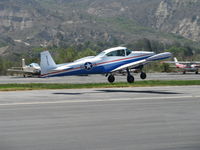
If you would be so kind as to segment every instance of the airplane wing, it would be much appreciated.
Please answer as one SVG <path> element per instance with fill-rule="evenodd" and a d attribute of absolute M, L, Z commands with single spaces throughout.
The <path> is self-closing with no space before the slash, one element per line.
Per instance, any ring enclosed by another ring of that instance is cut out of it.
<path fill-rule="evenodd" d="M 200 64 L 200 62 L 198 61 L 177 61 L 181 64 Z"/>
<path fill-rule="evenodd" d="M 24 74 L 34 74 L 36 73 L 29 71 L 31 72 L 27 71 L 26 71 L 18 69 L 7 69 L 7 71 L 12 72 Z"/>
<path fill-rule="evenodd" d="M 130 68 L 137 67 L 141 65 L 144 65 L 146 61 L 147 64 L 146 59 L 144 59 L 139 61 L 138 61 L 126 64 L 119 67 L 111 71 L 112 72 L 118 71 L 123 69 Z"/>
<path fill-rule="evenodd" d="M 7 69 L 7 71 L 12 72 L 17 72 L 21 73 L 25 71 L 18 69 Z"/>
<path fill-rule="evenodd" d="M 178 63 L 183 64 L 199 64 L 200 66 L 200 61 L 178 61 Z M 164 63 L 175 63 L 175 61 L 164 61 Z"/>
<path fill-rule="evenodd" d="M 166 59 L 170 57 L 171 57 L 171 53 L 167 52 L 163 53 L 161 53 L 150 57 L 146 59 L 144 59 L 137 61 L 131 63 L 125 64 L 117 68 L 116 68 L 110 72 L 113 72 L 128 68 L 132 68 L 147 64 L 148 63 L 158 60 Z"/>

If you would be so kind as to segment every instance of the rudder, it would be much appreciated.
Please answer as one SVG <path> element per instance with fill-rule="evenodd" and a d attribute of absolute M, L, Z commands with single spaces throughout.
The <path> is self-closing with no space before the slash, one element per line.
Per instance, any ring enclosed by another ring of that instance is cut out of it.
<path fill-rule="evenodd" d="M 174 57 L 174 60 L 175 64 L 179 64 L 179 63 L 176 57 Z"/>
<path fill-rule="evenodd" d="M 45 52 L 41 52 L 40 55 L 40 63 L 41 71 L 41 75 L 47 74 L 51 69 L 56 68 L 56 64 L 53 59 L 49 52 L 50 51 L 43 51 Z"/>

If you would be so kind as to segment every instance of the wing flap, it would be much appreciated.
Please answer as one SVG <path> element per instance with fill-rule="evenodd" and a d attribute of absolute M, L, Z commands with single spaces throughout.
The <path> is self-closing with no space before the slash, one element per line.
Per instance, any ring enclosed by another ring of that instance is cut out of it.
<path fill-rule="evenodd" d="M 142 60 L 141 60 L 134 62 L 123 65 L 111 71 L 112 72 L 118 71 L 123 69 L 130 68 L 137 67 L 141 65 L 143 65 L 147 63 L 147 61 L 148 60 L 144 59 Z"/>

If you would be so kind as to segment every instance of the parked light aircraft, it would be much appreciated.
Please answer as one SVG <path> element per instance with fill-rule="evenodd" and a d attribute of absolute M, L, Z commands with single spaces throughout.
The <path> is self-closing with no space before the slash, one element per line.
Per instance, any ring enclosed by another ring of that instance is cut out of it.
<path fill-rule="evenodd" d="M 115 78 L 113 74 L 114 72 L 126 69 L 127 73 L 127 82 L 131 83 L 134 82 L 134 78 L 130 73 L 129 69 L 140 68 L 141 72 L 140 77 L 145 80 L 147 74 L 142 71 L 143 65 L 153 61 L 165 59 L 171 57 L 171 53 L 167 52 L 158 54 L 153 53 L 155 52 L 139 51 L 134 51 L 130 50 L 125 47 L 115 47 L 103 51 L 99 54 L 96 56 L 90 56 L 82 58 L 70 63 L 64 64 L 56 64 L 48 51 L 41 52 L 41 60 L 40 64 L 41 68 L 41 77 L 67 76 L 72 75 L 98 74 L 106 74 L 107 77 L 108 75 L 108 81 L 111 83 L 115 81 Z"/>
<path fill-rule="evenodd" d="M 7 70 L 7 71 L 16 73 L 23 74 L 24 77 L 31 76 L 36 76 L 34 75 L 39 76 L 41 71 L 41 70 L 40 66 L 36 63 L 32 63 L 28 65 L 25 64 L 25 59 L 22 59 L 22 67 L 12 67 L 12 68 Z"/>
<path fill-rule="evenodd" d="M 187 61 L 183 61 L 179 62 L 175 56 L 174 58 L 174 62 L 172 62 L 170 63 L 175 63 L 177 69 L 178 68 L 179 68 L 183 70 L 183 74 L 185 74 L 187 72 L 196 72 L 194 73 L 198 74 L 198 70 L 200 67 L 200 62 L 194 62 L 190 61 L 192 62 Z"/>

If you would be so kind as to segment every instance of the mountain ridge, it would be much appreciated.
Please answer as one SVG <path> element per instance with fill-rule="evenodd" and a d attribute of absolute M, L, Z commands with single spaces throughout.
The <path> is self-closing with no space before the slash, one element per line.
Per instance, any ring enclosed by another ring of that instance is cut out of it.
<path fill-rule="evenodd" d="M 2 34 L 0 36 L 0 47 L 4 47 L 9 45 L 11 50 L 7 47 L 8 51 L 4 51 L 1 55 L 21 51 L 17 45 L 24 45 L 27 49 L 31 49 L 33 47 L 65 46 L 73 44 L 81 44 L 89 41 L 94 42 L 109 42 L 120 41 L 117 43 L 130 43 L 137 39 L 146 38 L 153 40 L 158 40 L 159 42 L 168 43 L 188 41 L 200 42 L 200 9 L 199 11 L 200 2 L 196 0 L 126 0 L 122 1 L 118 0 L 56 0 L 1 0 L 0 4 L 0 30 Z"/>

